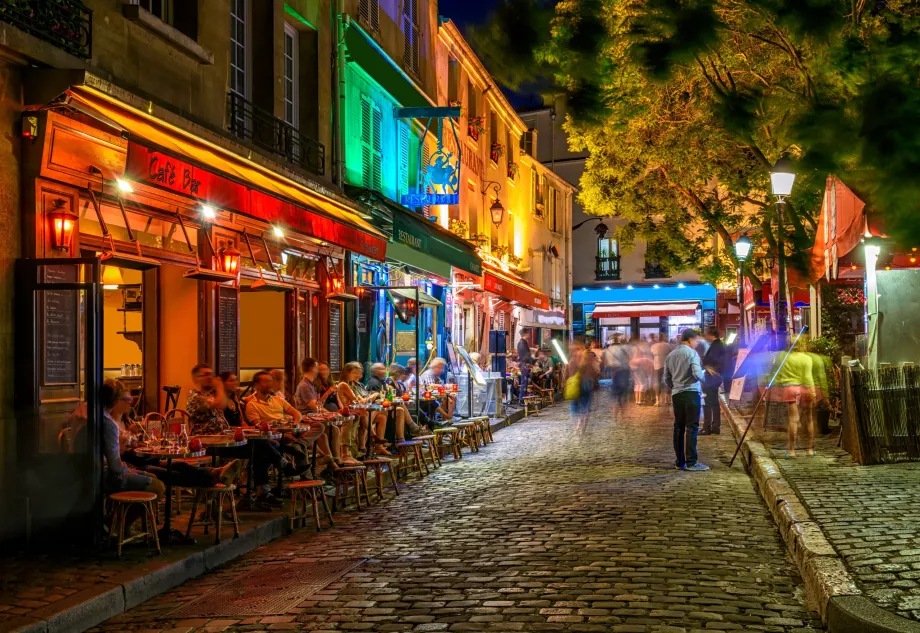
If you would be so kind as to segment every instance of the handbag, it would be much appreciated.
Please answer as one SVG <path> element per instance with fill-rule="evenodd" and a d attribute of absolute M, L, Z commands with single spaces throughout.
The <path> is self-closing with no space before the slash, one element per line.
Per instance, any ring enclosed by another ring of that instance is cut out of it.
<path fill-rule="evenodd" d="M 565 383 L 564 394 L 564 398 L 567 400 L 572 400 L 577 399 L 580 395 L 581 386 L 580 388 L 581 379 L 580 370 L 567 379 Z"/>

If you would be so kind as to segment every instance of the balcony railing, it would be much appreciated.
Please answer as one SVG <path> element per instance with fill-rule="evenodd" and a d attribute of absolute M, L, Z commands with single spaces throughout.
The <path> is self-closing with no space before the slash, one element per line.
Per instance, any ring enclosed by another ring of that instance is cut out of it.
<path fill-rule="evenodd" d="M 660 279 L 669 278 L 670 274 L 665 267 L 658 263 L 652 263 L 646 262 L 644 270 L 646 280 L 647 279 Z"/>
<path fill-rule="evenodd" d="M 251 142 L 255 146 L 282 157 L 288 162 L 318 175 L 324 175 L 325 150 L 323 145 L 311 139 L 286 122 L 257 107 L 238 94 L 231 92 L 228 95 L 228 128 L 233 135 Z"/>
<path fill-rule="evenodd" d="M 53 45 L 75 56 L 85 59 L 92 57 L 92 11 L 78 0 L 1 0 L 0 5 L 0 20 Z"/>
<path fill-rule="evenodd" d="M 620 280 L 620 256 L 596 256 L 596 266 L 595 277 L 597 281 L 610 280 Z"/>

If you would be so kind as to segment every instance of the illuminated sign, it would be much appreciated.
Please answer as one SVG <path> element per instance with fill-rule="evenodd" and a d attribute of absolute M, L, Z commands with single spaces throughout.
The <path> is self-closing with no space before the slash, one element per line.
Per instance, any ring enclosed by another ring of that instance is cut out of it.
<path fill-rule="evenodd" d="M 402 195 L 401 202 L 405 207 L 415 207 L 431 205 L 452 205 L 459 204 L 459 193 L 409 193 Z"/>
<path fill-rule="evenodd" d="M 459 188 L 461 155 L 453 119 L 438 112 L 431 112 L 438 117 L 436 130 L 437 148 L 425 162 L 423 158 L 424 141 L 419 144 L 419 171 L 416 190 L 402 195 L 400 201 L 404 206 L 412 208 L 433 205 L 459 205 Z M 445 118 L 450 124 L 450 130 L 454 138 L 454 147 L 458 148 L 456 152 L 452 152 L 445 148 L 443 135 Z M 426 138 L 428 131 L 427 127 L 422 139 Z M 429 127 L 432 122 L 429 117 Z"/>

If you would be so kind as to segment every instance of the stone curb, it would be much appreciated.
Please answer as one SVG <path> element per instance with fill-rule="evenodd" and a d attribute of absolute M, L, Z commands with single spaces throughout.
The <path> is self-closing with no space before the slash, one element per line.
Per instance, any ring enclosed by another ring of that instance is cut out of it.
<path fill-rule="evenodd" d="M 790 554 L 794 560 L 804 580 L 807 598 L 817 609 L 829 633 L 920 633 L 920 624 L 883 609 L 864 597 L 847 570 L 843 561 L 798 496 L 793 486 L 783 478 L 780 468 L 764 445 L 749 435 L 745 439 L 740 454 L 779 530 Z M 746 421 L 739 421 L 722 396 L 720 400 L 721 408 L 737 441 L 743 432 Z"/>

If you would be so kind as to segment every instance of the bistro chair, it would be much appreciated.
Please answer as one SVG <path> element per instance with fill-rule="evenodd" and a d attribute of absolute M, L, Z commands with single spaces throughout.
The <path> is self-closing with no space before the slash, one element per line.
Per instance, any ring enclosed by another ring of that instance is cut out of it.
<path fill-rule="evenodd" d="M 179 434 L 181 431 L 181 425 L 185 424 L 191 435 L 190 418 L 188 414 L 184 409 L 174 408 L 167 411 L 164 417 L 164 421 L 166 429 L 169 432 Z"/>
<path fill-rule="evenodd" d="M 223 515 L 223 505 L 229 501 L 231 521 L 235 538 L 240 537 L 239 524 L 235 503 L 233 497 L 236 486 L 232 484 L 230 485 L 218 484 L 214 486 L 192 489 L 195 493 L 186 533 L 186 539 L 190 538 L 193 527 L 204 526 L 204 534 L 208 534 L 210 526 L 215 526 L 215 544 L 220 544 Z M 203 504 L 205 510 L 201 519 L 196 519 L 196 514 L 199 504 Z"/>
<path fill-rule="evenodd" d="M 526 418 L 532 413 L 535 415 L 539 414 L 541 397 L 537 395 L 530 395 L 523 398 L 524 408 L 524 414 Z"/>
<path fill-rule="evenodd" d="M 427 454 L 426 459 L 430 460 L 432 468 L 439 468 L 441 465 L 441 461 L 439 453 L 435 446 L 436 436 L 433 434 L 415 436 L 413 439 L 424 442 L 421 451 L 424 456 L 425 454 L 425 448 L 427 444 Z"/>
<path fill-rule="evenodd" d="M 137 540 L 153 541 L 157 554 L 161 552 L 157 529 L 155 506 L 157 496 L 154 492 L 136 491 L 124 491 L 108 495 L 108 499 L 112 506 L 112 519 L 109 532 L 109 537 L 116 540 L 117 557 L 121 559 L 123 545 Z M 126 538 L 124 534 L 125 528 L 125 519 L 132 504 L 139 504 L 143 507 L 142 526 L 142 532 Z"/>
<path fill-rule="evenodd" d="M 367 467 L 363 464 L 341 466 L 333 472 L 335 488 L 335 496 L 333 502 L 333 510 L 338 511 L 339 503 L 341 499 L 343 509 L 347 504 L 350 489 L 353 488 L 357 510 L 362 510 L 361 500 L 362 486 L 363 483 L 363 492 L 367 505 L 370 506 L 370 501 L 367 489 Z"/>
<path fill-rule="evenodd" d="M 298 521 L 301 527 L 305 527 L 308 516 L 307 503 L 308 495 L 312 504 L 312 511 L 315 521 L 317 532 L 321 531 L 321 525 L 318 504 L 317 493 L 320 495 L 330 526 L 335 526 L 324 488 L 325 483 L 322 479 L 305 481 L 293 482 L 288 486 L 291 495 L 290 522 L 290 530 L 294 530 Z"/>
<path fill-rule="evenodd" d="M 398 442 L 395 445 L 398 455 L 398 466 L 400 470 L 400 475 L 405 476 L 412 467 L 418 473 L 419 477 L 423 477 L 429 473 L 427 464 L 424 459 L 421 448 L 422 444 L 421 440 L 415 439 L 406 441 Z M 421 471 L 424 465 L 424 473 Z"/>
<path fill-rule="evenodd" d="M 465 446 L 471 450 L 471 452 L 478 452 L 479 450 L 478 441 L 475 432 L 475 422 L 465 421 L 463 422 L 456 422 L 452 425 L 459 430 L 459 432 L 457 440 L 461 448 Z"/>
<path fill-rule="evenodd" d="M 166 394 L 166 398 L 165 407 L 167 411 L 177 408 L 178 406 L 179 395 L 181 391 L 181 387 L 177 385 L 173 386 L 163 386 L 162 389 Z"/>
<path fill-rule="evenodd" d="M 148 438 L 152 436 L 161 437 L 164 430 L 164 426 L 165 416 L 156 412 L 151 412 L 144 416 L 144 417 L 140 424 Z"/>
<path fill-rule="evenodd" d="M 459 429 L 454 427 L 442 427 L 434 429 L 433 433 L 436 437 L 435 443 L 442 461 L 445 454 L 445 449 L 449 450 L 454 459 L 458 460 L 462 459 L 459 440 Z"/>
<path fill-rule="evenodd" d="M 375 485 L 377 493 L 378 501 L 384 499 L 383 488 L 383 469 L 386 468 L 389 473 L 392 486 L 397 497 L 400 494 L 395 472 L 394 460 L 382 457 L 375 458 L 366 460 L 362 463 L 369 468 L 373 468 L 375 475 Z"/>
<path fill-rule="evenodd" d="M 467 421 L 473 423 L 472 431 L 476 437 L 477 441 L 484 447 L 488 443 L 486 430 L 489 425 L 489 420 L 488 416 L 478 416 L 467 419 Z"/>

